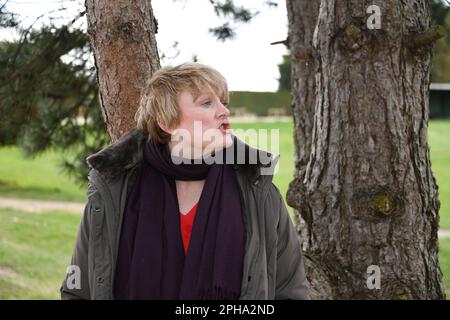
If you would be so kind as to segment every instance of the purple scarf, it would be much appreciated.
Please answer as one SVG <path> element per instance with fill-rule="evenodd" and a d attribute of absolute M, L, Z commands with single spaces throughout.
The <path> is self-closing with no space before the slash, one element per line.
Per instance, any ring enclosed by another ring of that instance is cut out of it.
<path fill-rule="evenodd" d="M 122 226 L 116 270 L 114 288 L 114 299 L 239 299 L 241 286 L 245 238 L 243 219 L 238 182 L 233 166 L 225 164 L 185 164 L 177 165 L 172 162 L 168 145 L 149 140 L 144 147 L 144 159 L 136 180 L 128 196 Z M 180 216 L 176 190 L 175 180 L 201 180 L 206 179 L 194 220 L 187 257 L 184 252 L 180 228 Z"/>

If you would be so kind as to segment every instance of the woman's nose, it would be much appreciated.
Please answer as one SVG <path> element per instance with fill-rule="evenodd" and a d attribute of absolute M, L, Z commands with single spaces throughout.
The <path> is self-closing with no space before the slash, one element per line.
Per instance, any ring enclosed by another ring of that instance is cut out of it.
<path fill-rule="evenodd" d="M 220 108 L 219 111 L 219 115 L 221 115 L 225 114 L 227 116 L 231 115 L 230 114 L 230 110 L 224 105 L 220 102 L 219 103 Z"/>

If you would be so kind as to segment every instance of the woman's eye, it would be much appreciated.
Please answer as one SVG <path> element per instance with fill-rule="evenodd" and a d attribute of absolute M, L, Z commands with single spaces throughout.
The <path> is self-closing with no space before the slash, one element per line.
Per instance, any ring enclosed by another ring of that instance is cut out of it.
<path fill-rule="evenodd" d="M 201 104 L 204 106 L 209 107 L 211 105 L 211 101 L 207 101 Z"/>
<path fill-rule="evenodd" d="M 226 107 L 228 107 L 228 102 L 222 102 L 222 104 Z"/>

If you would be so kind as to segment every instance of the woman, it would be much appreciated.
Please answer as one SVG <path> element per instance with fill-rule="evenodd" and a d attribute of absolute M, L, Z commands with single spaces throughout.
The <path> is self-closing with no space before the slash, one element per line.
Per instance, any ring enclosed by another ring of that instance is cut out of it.
<path fill-rule="evenodd" d="M 196 63 L 186 63 L 173 67 L 164 67 L 156 72 L 145 87 L 135 119 L 137 126 L 116 142 L 86 159 L 90 167 L 87 205 L 80 226 L 71 265 L 61 287 L 62 299 L 309 299 L 308 289 L 298 237 L 279 191 L 272 182 L 273 171 L 276 161 L 269 153 L 250 147 L 232 134 L 229 127 L 228 92 L 226 81 L 220 73 L 211 67 Z"/>

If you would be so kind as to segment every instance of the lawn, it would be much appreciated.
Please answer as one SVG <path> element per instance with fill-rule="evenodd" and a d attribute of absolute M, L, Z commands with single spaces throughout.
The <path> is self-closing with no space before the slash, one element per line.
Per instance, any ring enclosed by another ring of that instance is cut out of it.
<path fill-rule="evenodd" d="M 449 141 L 450 133 L 450 120 L 436 120 L 430 122 L 429 135 L 429 139 L 430 151 L 433 175 L 436 178 L 439 190 L 439 197 L 441 205 L 439 213 L 440 213 L 440 228 L 450 230 L 450 139 Z"/>
<path fill-rule="evenodd" d="M 76 234 L 80 220 L 80 215 L 60 212 L 33 213 L 8 210 L 0 210 L 0 299 L 59 299 L 59 288 L 63 280 L 66 268 L 70 263 L 71 255 L 74 247 Z"/>
<path fill-rule="evenodd" d="M 21 150 L 17 147 L 8 146 L 0 148 L 0 197 L 12 197 L 36 199 L 61 200 L 83 202 L 85 201 L 85 188 L 81 188 L 65 175 L 58 166 L 58 161 L 61 155 L 52 151 L 49 151 L 33 159 L 25 159 L 22 155 Z"/>
<path fill-rule="evenodd" d="M 450 300 L 450 238 L 439 239 L 439 260 L 442 273 L 443 273 L 443 277 L 447 300 Z"/>

